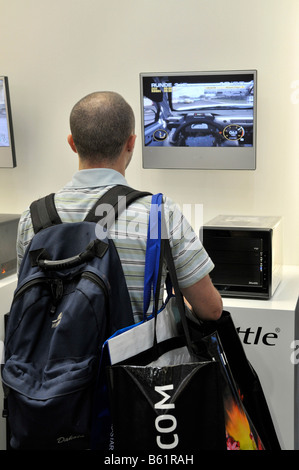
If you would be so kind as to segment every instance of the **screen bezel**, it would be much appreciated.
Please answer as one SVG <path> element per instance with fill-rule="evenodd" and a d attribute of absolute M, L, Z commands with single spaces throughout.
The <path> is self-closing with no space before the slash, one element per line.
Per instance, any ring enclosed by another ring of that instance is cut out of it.
<path fill-rule="evenodd" d="M 15 146 L 13 128 L 11 107 L 8 80 L 8 76 L 0 76 L 0 79 L 3 83 L 4 100 L 8 131 L 9 141 L 9 146 L 0 146 L 0 168 L 12 168 L 16 167 L 16 161 Z"/>
<path fill-rule="evenodd" d="M 148 169 L 196 169 L 227 170 L 231 169 L 236 170 L 256 170 L 256 139 L 257 117 L 256 103 L 257 101 L 257 70 L 238 70 L 236 71 L 218 71 L 196 72 L 146 73 L 140 73 L 140 91 L 141 113 L 142 147 L 142 154 L 143 168 Z M 157 77 L 161 78 L 161 82 L 166 79 L 171 80 L 172 77 L 189 77 L 201 79 L 209 78 L 217 80 L 221 76 L 227 77 L 232 76 L 237 77 L 241 80 L 244 75 L 252 75 L 254 80 L 253 113 L 253 136 L 252 147 L 179 147 L 173 146 L 169 147 L 151 146 L 145 145 L 144 120 L 144 100 L 143 77 Z"/>

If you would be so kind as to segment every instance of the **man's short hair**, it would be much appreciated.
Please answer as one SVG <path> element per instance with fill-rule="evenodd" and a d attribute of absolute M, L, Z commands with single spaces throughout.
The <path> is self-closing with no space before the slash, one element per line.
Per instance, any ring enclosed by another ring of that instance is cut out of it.
<path fill-rule="evenodd" d="M 122 96 L 114 92 L 96 92 L 88 95 L 80 100 L 73 108 L 70 115 L 70 126 L 73 139 L 80 158 L 93 161 L 108 160 L 114 160 L 119 156 L 122 149 L 127 140 L 134 131 L 135 125 L 135 120 L 133 111 L 130 105 L 126 102 Z"/>

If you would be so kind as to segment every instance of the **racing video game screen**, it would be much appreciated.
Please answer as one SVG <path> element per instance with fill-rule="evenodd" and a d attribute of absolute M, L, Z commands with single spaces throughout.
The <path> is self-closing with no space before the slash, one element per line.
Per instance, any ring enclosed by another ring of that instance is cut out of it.
<path fill-rule="evenodd" d="M 10 100 L 8 86 L 8 81 L 7 77 L 0 77 L 0 167 L 12 167 L 16 166 L 14 143 L 12 124 L 11 110 L 10 105 Z"/>
<path fill-rule="evenodd" d="M 164 167 L 196 168 L 201 166 L 209 168 L 231 168 L 245 168 L 254 166 L 255 129 L 256 77 L 255 71 L 247 72 L 213 72 L 182 74 L 141 74 L 143 145 L 146 163 L 151 167 L 150 158 L 159 167 Z M 173 153 L 169 151 L 163 152 L 163 148 L 172 149 Z"/>

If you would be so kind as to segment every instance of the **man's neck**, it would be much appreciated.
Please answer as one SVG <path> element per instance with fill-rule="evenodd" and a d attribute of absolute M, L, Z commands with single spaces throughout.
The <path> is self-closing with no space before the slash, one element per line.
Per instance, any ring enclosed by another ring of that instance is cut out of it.
<path fill-rule="evenodd" d="M 104 163 L 98 164 L 92 164 L 88 162 L 84 161 L 83 161 L 79 159 L 79 171 L 81 170 L 92 169 L 96 169 L 105 168 L 112 169 L 119 172 L 120 173 L 124 176 L 125 176 L 125 168 L 121 165 L 119 161 L 115 162 L 115 164 L 113 164 L 109 163 L 109 165 Z"/>

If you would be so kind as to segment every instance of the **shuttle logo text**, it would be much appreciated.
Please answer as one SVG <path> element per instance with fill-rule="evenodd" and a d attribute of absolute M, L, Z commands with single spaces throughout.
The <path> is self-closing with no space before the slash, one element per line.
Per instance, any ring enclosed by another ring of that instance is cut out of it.
<path fill-rule="evenodd" d="M 245 329 L 238 327 L 236 328 L 243 343 L 247 345 L 256 345 L 261 343 L 267 346 L 275 346 L 278 335 L 276 332 L 264 332 L 262 327 L 254 328 L 249 327 Z"/>

